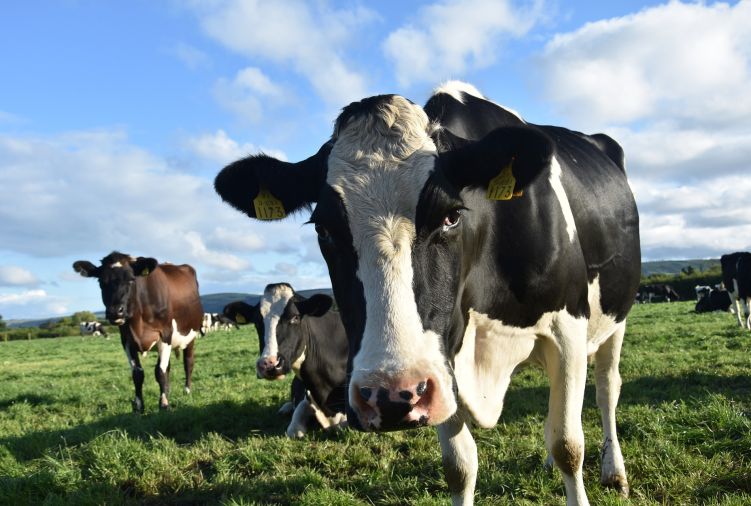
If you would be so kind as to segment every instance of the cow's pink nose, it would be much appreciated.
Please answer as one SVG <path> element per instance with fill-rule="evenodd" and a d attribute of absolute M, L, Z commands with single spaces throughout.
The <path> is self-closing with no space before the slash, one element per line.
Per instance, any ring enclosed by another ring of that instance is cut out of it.
<path fill-rule="evenodd" d="M 349 424 L 364 431 L 381 431 L 398 430 L 426 425 L 430 422 L 431 406 L 437 392 L 437 382 L 429 378 L 406 383 L 400 381 L 390 382 L 386 385 L 354 384 L 350 386 L 351 416 L 356 417 L 353 424 L 351 420 Z"/>
<path fill-rule="evenodd" d="M 284 376 L 283 367 L 283 361 L 281 357 L 273 356 L 268 356 L 266 357 L 262 357 L 257 360 L 256 366 L 257 376 L 258 378 L 273 379 L 279 379 Z"/>

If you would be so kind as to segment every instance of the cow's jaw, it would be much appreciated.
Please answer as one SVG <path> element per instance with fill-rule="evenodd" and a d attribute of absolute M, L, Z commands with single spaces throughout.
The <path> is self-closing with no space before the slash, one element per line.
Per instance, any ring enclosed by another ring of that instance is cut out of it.
<path fill-rule="evenodd" d="M 424 329 L 417 308 L 413 287 L 412 245 L 415 239 L 415 214 L 420 192 L 435 166 L 436 148 L 427 133 L 429 121 L 422 110 L 400 97 L 393 97 L 388 117 L 381 120 L 389 124 L 389 134 L 374 134 L 382 125 L 372 117 L 356 118 L 341 130 L 329 158 L 328 183 L 344 202 L 358 263 L 357 274 L 363 286 L 365 301 L 365 325 L 359 349 L 354 357 L 349 392 L 349 419 L 353 426 L 365 430 L 396 430 L 421 425 L 442 423 L 457 410 L 452 378 L 447 365 L 440 336 Z"/>

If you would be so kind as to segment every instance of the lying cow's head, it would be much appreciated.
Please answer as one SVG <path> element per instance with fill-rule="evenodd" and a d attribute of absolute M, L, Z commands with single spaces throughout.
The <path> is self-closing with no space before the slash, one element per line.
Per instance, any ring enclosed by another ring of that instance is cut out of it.
<path fill-rule="evenodd" d="M 465 317 L 458 303 L 464 280 L 485 234 L 491 234 L 483 217 L 492 204 L 484 197 L 490 180 L 512 162 L 516 193 L 523 190 L 552 160 L 552 142 L 532 127 L 500 128 L 476 143 L 460 139 L 430 123 L 422 108 L 397 95 L 371 97 L 346 107 L 336 121 L 333 137 L 314 156 L 298 163 L 287 163 L 261 154 L 229 164 L 215 179 L 216 191 L 232 205 L 255 219 L 254 196 L 264 189 L 280 202 L 288 214 L 317 204 L 311 218 L 317 232 L 320 249 L 328 266 L 334 292 L 350 342 L 349 369 L 351 373 L 348 395 L 350 425 L 366 430 L 392 430 L 443 422 L 457 410 L 451 359 L 460 347 Z M 438 153 L 435 143 L 452 148 Z"/>
<path fill-rule="evenodd" d="M 89 261 L 82 260 L 74 262 L 73 269 L 84 277 L 94 277 L 98 279 L 105 308 L 105 314 L 108 321 L 115 325 L 123 325 L 132 315 L 132 308 L 130 302 L 137 276 L 148 276 L 158 266 L 157 259 L 141 257 L 137 258 L 117 252 L 113 252 L 101 260 L 101 266 L 97 267 Z"/>
<path fill-rule="evenodd" d="M 333 306 L 333 299 L 326 294 L 315 294 L 309 298 L 305 298 L 299 295 L 289 300 L 278 321 L 276 332 L 279 362 L 282 366 L 282 373 L 286 374 L 292 371 L 298 372 L 305 358 L 308 344 L 307 340 L 310 332 L 306 328 L 307 318 L 323 316 Z"/>

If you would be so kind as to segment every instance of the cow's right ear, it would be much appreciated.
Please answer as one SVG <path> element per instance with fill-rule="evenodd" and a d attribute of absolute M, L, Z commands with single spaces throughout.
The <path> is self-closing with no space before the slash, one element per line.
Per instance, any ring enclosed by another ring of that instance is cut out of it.
<path fill-rule="evenodd" d="M 333 298 L 324 294 L 313 294 L 310 298 L 295 303 L 296 306 L 301 315 L 305 315 L 317 317 L 323 316 L 333 305 Z"/>
<path fill-rule="evenodd" d="M 263 219 L 281 219 L 304 208 L 309 210 L 316 201 L 326 178 L 328 157 L 333 144 L 327 141 L 316 154 L 305 160 L 295 163 L 285 162 L 263 154 L 251 156 L 237 161 L 224 168 L 215 178 L 214 187 L 223 200 L 252 218 Z"/>
<path fill-rule="evenodd" d="M 100 268 L 88 261 L 81 260 L 73 263 L 73 267 L 74 271 L 78 273 L 84 277 L 98 277 L 100 273 Z"/>

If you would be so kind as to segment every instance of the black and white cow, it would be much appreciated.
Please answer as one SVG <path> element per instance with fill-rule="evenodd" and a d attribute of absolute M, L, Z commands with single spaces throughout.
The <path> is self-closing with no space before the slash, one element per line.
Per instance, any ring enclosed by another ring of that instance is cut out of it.
<path fill-rule="evenodd" d="M 101 323 L 97 321 L 87 321 L 85 322 L 80 322 L 79 327 L 80 333 L 83 337 L 85 335 L 102 336 L 107 336 L 106 331 Z"/>
<path fill-rule="evenodd" d="M 751 317 L 750 313 L 751 303 L 751 253 L 747 252 L 737 252 L 729 254 L 722 255 L 720 260 L 722 270 L 723 284 L 730 294 L 734 310 L 739 326 L 751 329 Z"/>
<path fill-rule="evenodd" d="M 680 300 L 680 297 L 673 287 L 668 284 L 651 284 L 643 286 L 639 290 L 639 298 L 642 303 L 651 303 L 657 301 L 664 301 L 668 302 Z"/>
<path fill-rule="evenodd" d="M 333 135 L 314 156 L 296 164 L 259 154 L 230 164 L 215 179 L 215 188 L 226 202 L 256 218 L 255 195 L 273 196 L 275 213 L 261 216 L 280 217 L 279 208 L 290 214 L 316 203 L 312 218 L 349 339 L 348 423 L 366 431 L 396 430 L 424 425 L 437 425 L 446 476 L 454 504 L 472 504 L 477 473 L 477 451 L 469 426 L 491 427 L 498 421 L 512 373 L 522 364 L 538 363 L 547 371 L 551 387 L 545 437 L 547 449 L 563 475 L 568 504 L 588 504 L 582 473 L 584 446 L 581 414 L 589 357 L 594 357 L 597 394 L 604 434 L 601 481 L 628 495 L 628 483 L 616 429 L 615 410 L 620 391 L 619 358 L 626 322 L 640 279 L 639 217 L 624 169 L 623 150 L 605 134 L 587 135 L 557 127 L 533 125 L 483 97 L 474 87 L 453 81 L 438 89 L 423 108 L 397 95 L 379 95 L 346 106 L 336 121 Z"/>
<path fill-rule="evenodd" d="M 700 313 L 717 311 L 721 311 L 725 312 L 729 311 L 732 301 L 728 290 L 708 287 L 709 291 L 703 290 L 701 296 L 695 305 L 695 312 Z"/>
<path fill-rule="evenodd" d="M 712 287 L 708 285 L 695 285 L 694 290 L 695 290 L 696 298 L 697 302 L 710 293 L 712 289 Z"/>
<path fill-rule="evenodd" d="M 278 347 L 278 357 L 281 368 L 276 374 L 286 374 L 291 371 L 302 381 L 306 393 L 304 401 L 297 403 L 287 434 L 290 438 L 305 437 L 311 419 L 315 419 L 322 428 L 342 427 L 346 420 L 345 409 L 348 339 L 338 310 L 333 309 L 333 298 L 324 294 L 315 294 L 308 299 L 296 293 L 288 302 L 278 322 L 276 332 Z"/>

